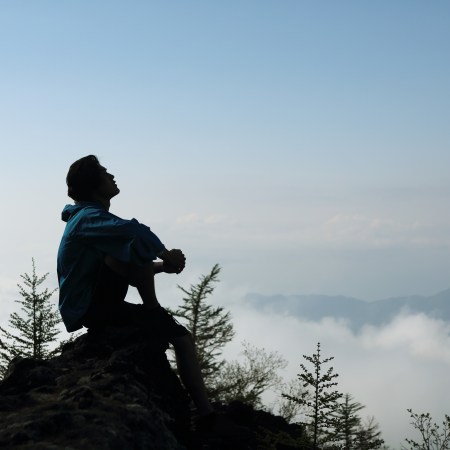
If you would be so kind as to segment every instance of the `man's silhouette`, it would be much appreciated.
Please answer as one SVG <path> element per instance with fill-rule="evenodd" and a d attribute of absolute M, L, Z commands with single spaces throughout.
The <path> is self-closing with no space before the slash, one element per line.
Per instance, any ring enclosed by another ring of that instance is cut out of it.
<path fill-rule="evenodd" d="M 197 408 L 199 415 L 208 420 L 215 416 L 207 396 L 191 335 L 158 302 L 155 291 L 154 276 L 158 272 L 179 273 L 185 268 L 185 257 L 181 250 L 176 249 L 168 250 L 150 228 L 140 223 L 135 219 L 125 220 L 109 213 L 110 202 L 120 191 L 112 175 L 99 162 L 96 156 L 90 155 L 75 161 L 70 167 L 67 177 L 68 195 L 75 201 L 75 205 L 66 205 L 62 213 L 62 219 L 67 224 L 59 247 L 57 265 L 60 290 L 59 308 L 67 330 L 71 332 L 86 326 L 88 328 L 135 325 L 145 327 L 166 338 L 174 347 L 180 376 Z M 129 285 L 136 286 L 143 303 L 138 305 L 124 302 Z"/>

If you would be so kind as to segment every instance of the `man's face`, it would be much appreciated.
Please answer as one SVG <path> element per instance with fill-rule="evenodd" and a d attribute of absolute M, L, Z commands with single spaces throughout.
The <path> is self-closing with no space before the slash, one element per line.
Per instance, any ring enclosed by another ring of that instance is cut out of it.
<path fill-rule="evenodd" d="M 107 169 L 100 165 L 101 172 L 100 173 L 100 183 L 97 189 L 96 188 L 96 193 L 101 197 L 109 200 L 110 199 L 119 194 L 120 191 L 114 179 L 114 175 L 108 173 Z"/>

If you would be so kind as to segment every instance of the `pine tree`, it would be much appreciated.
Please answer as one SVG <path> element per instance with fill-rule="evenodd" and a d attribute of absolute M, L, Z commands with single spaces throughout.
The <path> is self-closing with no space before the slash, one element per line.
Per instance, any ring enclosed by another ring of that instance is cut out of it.
<path fill-rule="evenodd" d="M 365 423 L 361 423 L 355 440 L 356 444 L 354 448 L 360 450 L 370 450 L 375 449 L 384 448 L 384 441 L 381 437 L 381 432 L 378 424 L 373 417 L 369 417 Z"/>
<path fill-rule="evenodd" d="M 330 429 L 334 429 L 336 424 L 336 420 L 332 415 L 338 407 L 338 401 L 343 395 L 335 390 L 330 390 L 338 384 L 335 380 L 339 375 L 333 372 L 333 367 L 329 367 L 326 372 L 323 372 L 323 366 L 335 358 L 332 357 L 321 359 L 321 347 L 319 342 L 317 345 L 317 352 L 311 356 L 303 355 L 303 358 L 313 365 L 313 372 L 309 371 L 304 364 L 300 364 L 302 372 L 297 375 L 303 384 L 303 387 L 307 389 L 301 397 L 295 397 L 283 393 L 283 397 L 307 406 L 309 410 L 304 414 L 312 420 L 307 424 L 311 430 L 313 450 L 319 449 L 319 441 L 322 440 L 326 442 L 330 440 Z M 310 391 L 310 398 L 305 394 Z"/>
<path fill-rule="evenodd" d="M 178 287 L 185 295 L 183 302 L 176 310 L 170 312 L 175 316 L 181 318 L 185 321 L 185 325 L 191 334 L 196 348 L 200 366 L 207 386 L 211 385 L 211 381 L 224 363 L 220 358 L 224 346 L 231 341 L 235 334 L 232 326 L 230 313 L 225 311 L 223 307 L 216 307 L 206 302 L 207 297 L 213 293 L 215 287 L 214 284 L 218 282 L 218 276 L 221 270 L 219 265 L 215 264 L 209 274 L 200 278 L 200 282 L 195 285 L 191 285 L 189 290 L 179 286 Z"/>
<path fill-rule="evenodd" d="M 350 450 L 354 449 L 361 450 L 370 450 L 380 448 L 384 441 L 380 438 L 381 436 L 378 425 L 373 417 L 370 418 L 364 423 L 358 413 L 366 407 L 360 403 L 353 401 L 353 397 L 348 393 L 343 396 L 343 402 L 338 403 L 338 407 L 332 414 L 335 419 L 335 429 L 333 435 L 333 441 L 340 443 L 340 448 L 344 450 Z"/>
<path fill-rule="evenodd" d="M 342 442 L 342 446 L 343 450 L 350 450 L 356 448 L 354 445 L 359 427 L 360 429 L 361 419 L 358 414 L 360 410 L 364 409 L 364 405 L 357 402 L 353 402 L 353 397 L 347 393 L 343 397 L 343 402 L 338 403 L 338 405 L 333 415 L 336 419 L 336 427 L 334 437 L 336 441 Z"/>
<path fill-rule="evenodd" d="M 25 286 L 18 284 L 20 294 L 22 299 L 15 301 L 20 304 L 23 315 L 13 312 L 10 316 L 9 324 L 16 332 L 8 331 L 0 326 L 0 334 L 4 337 L 0 341 L 0 376 L 3 377 L 10 362 L 17 356 L 45 359 L 52 357 L 57 353 L 58 349 L 50 349 L 50 345 L 54 343 L 60 331 L 57 326 L 61 321 L 58 310 L 48 301 L 56 290 L 50 291 L 47 287 L 39 292 L 39 287 L 47 279 L 48 273 L 40 277 L 36 273 L 35 262 L 32 258 L 32 275 L 22 273 L 21 277 Z"/>
<path fill-rule="evenodd" d="M 255 406 L 260 404 L 262 392 L 280 381 L 275 370 L 285 366 L 285 360 L 276 352 L 268 352 L 245 343 L 243 353 L 244 358 L 243 362 L 234 361 L 228 362 L 221 358 L 224 346 L 234 338 L 234 332 L 230 313 L 225 311 L 223 307 L 215 307 L 207 303 L 207 298 L 214 292 L 214 283 L 218 282 L 220 267 L 217 263 L 208 275 L 201 277 L 199 283 L 195 285 L 191 285 L 189 290 L 178 286 L 185 295 L 180 306 L 170 312 L 181 320 L 192 335 L 209 398 L 213 401 L 225 402 L 237 399 Z"/>

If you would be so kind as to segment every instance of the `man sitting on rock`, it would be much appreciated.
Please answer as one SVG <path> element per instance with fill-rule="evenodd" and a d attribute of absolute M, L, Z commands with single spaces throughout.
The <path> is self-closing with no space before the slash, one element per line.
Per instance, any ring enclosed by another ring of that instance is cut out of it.
<path fill-rule="evenodd" d="M 172 344 L 175 350 L 179 374 L 197 409 L 201 419 L 206 423 L 216 424 L 217 420 L 207 396 L 191 335 L 158 302 L 155 291 L 154 276 L 158 272 L 179 273 L 185 268 L 185 257 L 181 250 L 176 249 L 168 250 L 150 229 L 135 219 L 125 220 L 110 213 L 110 202 L 120 191 L 112 175 L 99 162 L 96 156 L 90 155 L 76 161 L 71 165 L 66 179 L 69 196 L 75 201 L 75 205 L 66 205 L 62 213 L 62 218 L 67 224 L 59 247 L 57 265 L 59 284 L 59 309 L 66 327 L 69 333 L 84 327 L 127 326 L 140 326 L 149 328 Z M 124 301 L 129 285 L 136 286 L 143 304 L 132 304 Z M 162 261 L 156 262 L 157 257 Z"/>

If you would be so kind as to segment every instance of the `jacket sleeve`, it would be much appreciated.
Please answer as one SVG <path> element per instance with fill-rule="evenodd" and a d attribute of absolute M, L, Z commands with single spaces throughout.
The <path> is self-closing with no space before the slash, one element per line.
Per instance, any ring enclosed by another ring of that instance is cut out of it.
<path fill-rule="evenodd" d="M 81 240 L 84 244 L 100 252 L 104 255 L 109 255 L 123 262 L 139 265 L 143 265 L 152 261 L 166 248 L 158 237 L 152 232 L 148 226 L 141 224 L 135 219 L 128 220 L 122 219 L 106 211 L 96 209 L 92 209 L 84 214 L 74 231 L 74 237 Z"/>

